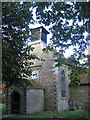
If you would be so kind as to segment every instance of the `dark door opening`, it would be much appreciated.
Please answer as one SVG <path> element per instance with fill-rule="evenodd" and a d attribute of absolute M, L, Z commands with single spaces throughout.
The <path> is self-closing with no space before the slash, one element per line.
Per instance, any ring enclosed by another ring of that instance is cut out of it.
<path fill-rule="evenodd" d="M 11 98 L 11 113 L 20 113 L 20 96 L 18 92 L 14 91 L 13 93 L 12 91 Z"/>

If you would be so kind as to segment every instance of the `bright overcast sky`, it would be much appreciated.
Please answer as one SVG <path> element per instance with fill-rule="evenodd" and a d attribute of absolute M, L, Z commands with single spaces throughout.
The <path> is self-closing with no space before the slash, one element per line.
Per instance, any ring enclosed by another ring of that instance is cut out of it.
<path fill-rule="evenodd" d="M 30 28 L 34 28 L 42 26 L 48 31 L 50 32 L 49 30 L 50 26 L 46 26 L 42 24 L 39 24 L 38 22 L 34 24 L 35 25 L 30 24 Z M 73 54 L 73 46 L 72 46 L 70 47 L 68 48 L 70 49 L 67 49 L 65 54 L 64 55 L 66 58 Z M 52 34 L 51 33 L 47 35 L 47 44 L 49 44 L 50 40 L 50 39 L 52 36 Z M 33 9 L 33 13 L 34 17 L 33 17 L 36 22 L 36 18 L 35 11 L 37 10 Z M 85 53 L 88 54 L 88 50 L 86 50 Z M 71 19 L 70 24 L 72 24 L 72 20 Z M 82 23 L 83 22 L 79 23 L 82 24 Z M 84 34 L 87 35 L 87 34 L 88 33 Z"/>
<path fill-rule="evenodd" d="M 30 24 L 30 28 L 36 28 L 41 26 L 45 27 L 45 29 L 49 31 L 50 33 L 49 28 L 48 26 L 44 26 L 43 24 L 39 24 L 37 23 L 33 25 Z M 67 49 L 65 54 L 64 54 L 66 58 L 73 54 L 73 46 L 72 46 L 68 49 Z M 48 40 L 47 42 L 49 45 L 50 39 L 52 36 L 51 32 L 50 34 L 47 35 L 47 40 Z M 88 54 L 88 50 L 86 50 L 85 53 Z"/>

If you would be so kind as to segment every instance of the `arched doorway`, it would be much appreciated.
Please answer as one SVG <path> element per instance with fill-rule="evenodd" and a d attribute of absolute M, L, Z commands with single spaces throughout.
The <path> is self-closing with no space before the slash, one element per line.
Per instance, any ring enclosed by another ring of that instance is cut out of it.
<path fill-rule="evenodd" d="M 18 92 L 14 91 L 13 91 L 11 95 L 11 113 L 20 113 L 20 94 Z"/>

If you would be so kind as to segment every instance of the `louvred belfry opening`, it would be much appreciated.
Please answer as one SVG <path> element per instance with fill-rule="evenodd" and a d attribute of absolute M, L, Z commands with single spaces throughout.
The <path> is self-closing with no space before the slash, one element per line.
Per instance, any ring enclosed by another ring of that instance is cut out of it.
<path fill-rule="evenodd" d="M 31 30 L 33 35 L 34 35 L 35 38 L 34 41 L 39 40 L 40 40 L 47 44 L 47 34 L 49 34 L 49 33 L 42 25 L 41 27 L 35 28 Z"/>

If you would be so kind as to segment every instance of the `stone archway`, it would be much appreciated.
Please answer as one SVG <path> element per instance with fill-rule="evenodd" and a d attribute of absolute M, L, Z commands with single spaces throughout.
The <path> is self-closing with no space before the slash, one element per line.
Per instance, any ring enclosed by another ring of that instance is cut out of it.
<path fill-rule="evenodd" d="M 20 113 L 20 94 L 18 92 L 14 91 L 11 93 L 11 113 Z"/>

